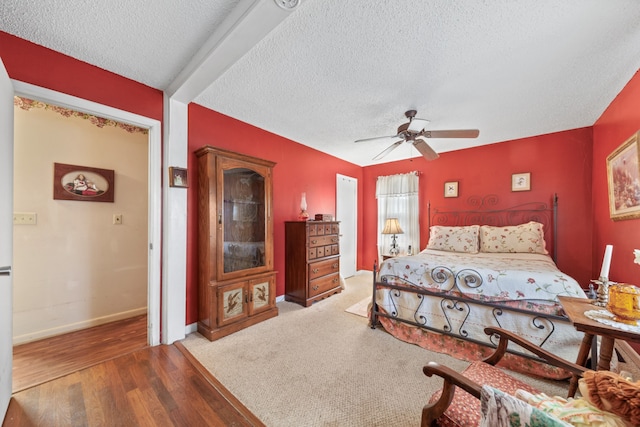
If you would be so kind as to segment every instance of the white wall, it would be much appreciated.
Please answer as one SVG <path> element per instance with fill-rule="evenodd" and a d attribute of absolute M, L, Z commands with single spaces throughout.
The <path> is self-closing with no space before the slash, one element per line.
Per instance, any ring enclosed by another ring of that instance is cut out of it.
<path fill-rule="evenodd" d="M 27 111 L 15 108 L 14 212 L 36 212 L 37 225 L 14 225 L 14 345 L 131 316 L 146 312 L 147 297 L 148 185 L 148 136 L 109 126 L 100 128 L 83 118 L 63 116 L 54 111 L 37 108 Z M 115 170 L 115 203 L 53 200 L 53 162 Z M 123 225 L 113 225 L 113 214 L 123 215 Z"/>

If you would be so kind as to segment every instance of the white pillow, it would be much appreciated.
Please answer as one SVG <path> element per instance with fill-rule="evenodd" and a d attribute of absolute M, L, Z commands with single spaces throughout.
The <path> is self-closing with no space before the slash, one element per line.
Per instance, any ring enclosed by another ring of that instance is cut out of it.
<path fill-rule="evenodd" d="M 480 252 L 503 253 L 529 253 L 548 254 L 544 237 L 543 224 L 532 221 L 528 223 L 512 226 L 497 227 L 484 225 L 480 227 Z"/>
<path fill-rule="evenodd" d="M 432 249 L 453 252 L 473 253 L 472 254 L 478 253 L 478 237 L 480 227 L 477 225 L 469 226 L 431 226 L 429 239 L 427 249 Z"/>

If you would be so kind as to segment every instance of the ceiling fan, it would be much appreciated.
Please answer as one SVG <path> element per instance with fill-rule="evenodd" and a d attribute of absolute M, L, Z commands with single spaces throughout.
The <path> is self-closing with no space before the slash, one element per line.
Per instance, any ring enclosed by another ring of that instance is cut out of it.
<path fill-rule="evenodd" d="M 397 140 L 389 147 L 373 158 L 373 160 L 379 160 L 385 156 L 404 142 L 410 142 L 423 155 L 426 160 L 434 160 L 440 156 L 426 143 L 426 138 L 476 138 L 479 134 L 479 130 L 475 129 L 459 130 L 426 130 L 425 128 L 429 121 L 424 119 L 415 118 L 417 110 L 409 110 L 404 113 L 410 121 L 399 126 L 396 135 L 355 140 L 356 143 L 382 139 Z"/>

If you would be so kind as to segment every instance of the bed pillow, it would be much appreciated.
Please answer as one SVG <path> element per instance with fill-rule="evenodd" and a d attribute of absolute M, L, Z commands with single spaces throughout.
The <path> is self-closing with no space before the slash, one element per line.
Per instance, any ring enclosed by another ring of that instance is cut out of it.
<path fill-rule="evenodd" d="M 494 253 L 527 253 L 548 254 L 544 237 L 543 224 L 532 221 L 527 223 L 514 226 L 497 227 L 484 225 L 480 227 L 480 251 Z"/>
<path fill-rule="evenodd" d="M 432 249 L 453 252 L 473 253 L 472 254 L 478 253 L 478 239 L 480 227 L 476 224 L 471 226 L 431 226 L 429 239 L 427 249 Z"/>

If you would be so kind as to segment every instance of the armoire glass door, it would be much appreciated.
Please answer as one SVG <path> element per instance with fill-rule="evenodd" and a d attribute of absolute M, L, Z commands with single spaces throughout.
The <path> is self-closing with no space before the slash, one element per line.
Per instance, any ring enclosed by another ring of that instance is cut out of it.
<path fill-rule="evenodd" d="M 220 218 L 223 251 L 222 271 L 224 278 L 237 277 L 247 271 L 256 272 L 267 267 L 266 241 L 267 235 L 266 189 L 265 176 L 258 168 L 244 167 L 231 161 L 221 167 L 222 181 L 222 200 Z"/>

